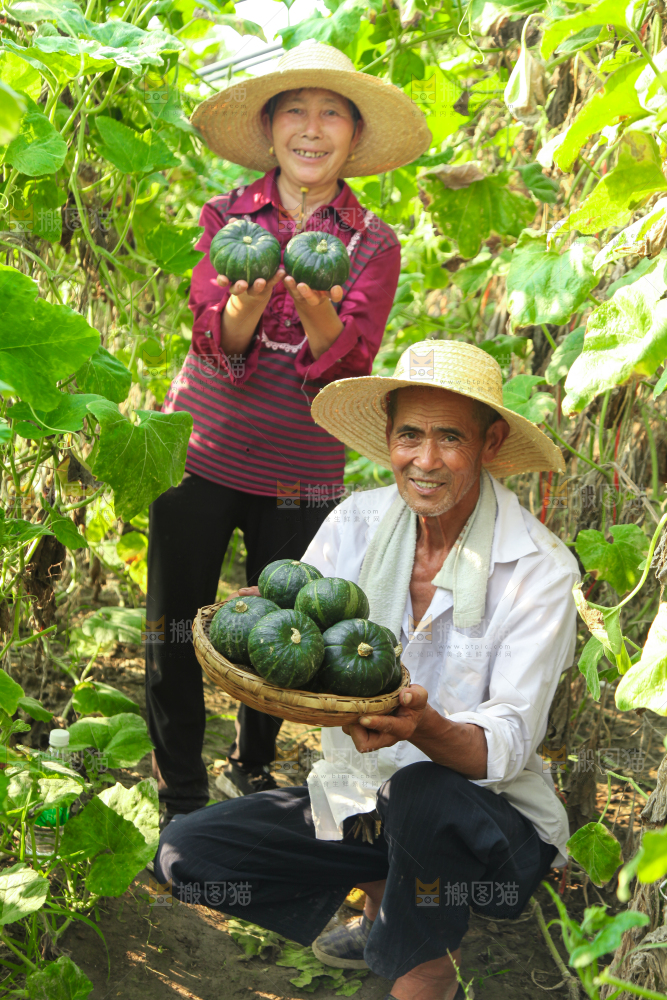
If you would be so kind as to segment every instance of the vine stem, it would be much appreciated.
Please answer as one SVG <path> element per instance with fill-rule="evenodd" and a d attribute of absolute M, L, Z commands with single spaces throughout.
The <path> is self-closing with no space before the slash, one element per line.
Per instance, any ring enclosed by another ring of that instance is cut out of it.
<path fill-rule="evenodd" d="M 655 548 L 662 529 L 667 521 L 667 513 L 664 513 L 657 526 L 649 547 L 649 551 L 646 560 L 645 568 L 638 584 L 616 607 L 619 609 L 629 602 L 638 592 L 644 584 L 649 572 Z"/>
<path fill-rule="evenodd" d="M 605 968 L 594 980 L 594 985 L 610 985 L 618 987 L 622 989 L 646 1000 L 667 1000 L 667 995 L 663 993 L 659 993 L 622 980 L 609 974 Z"/>
<path fill-rule="evenodd" d="M 601 473 L 608 479 L 609 475 L 602 467 L 575 449 L 549 424 L 545 424 L 545 426 L 556 438 L 559 442 L 577 457 Z"/>
<path fill-rule="evenodd" d="M 536 899 L 532 896 L 533 911 L 539 927 L 551 955 L 563 978 L 568 984 L 568 989 L 571 997 L 579 997 L 578 984 L 570 972 L 565 965 L 561 956 L 557 949 L 546 924 L 541 906 Z"/>

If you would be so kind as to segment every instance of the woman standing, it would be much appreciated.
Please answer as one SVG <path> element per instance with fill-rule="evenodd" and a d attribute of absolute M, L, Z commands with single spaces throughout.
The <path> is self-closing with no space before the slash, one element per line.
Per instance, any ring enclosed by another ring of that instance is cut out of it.
<path fill-rule="evenodd" d="M 224 159 L 267 173 L 257 182 L 208 201 L 200 216 L 205 230 L 197 246 L 207 254 L 213 236 L 230 220 L 244 218 L 260 225 L 277 237 L 282 250 L 297 231 L 330 232 L 342 240 L 350 257 L 350 275 L 345 284 L 322 293 L 286 276 L 282 266 L 272 280 L 257 279 L 252 288 L 217 275 L 206 255 L 193 270 L 190 303 L 194 318 L 191 349 L 165 400 L 163 411 L 188 410 L 194 421 L 182 484 L 167 491 L 151 505 L 148 562 L 147 620 L 162 624 L 164 639 L 146 646 L 147 712 L 161 799 L 166 805 L 165 820 L 208 803 L 208 776 L 201 757 L 205 725 L 202 677 L 187 628 L 201 606 L 214 602 L 224 553 L 234 528 L 242 529 L 247 551 L 246 576 L 251 587 L 266 564 L 278 558 L 300 558 L 343 487 L 344 446 L 312 422 L 309 406 L 320 388 L 333 380 L 370 374 L 396 290 L 400 267 L 400 246 L 392 230 L 360 204 L 342 177 L 377 174 L 409 163 L 427 148 L 431 138 L 421 111 L 395 86 L 355 70 L 349 58 L 330 46 L 307 42 L 283 56 L 276 72 L 230 87 L 201 104 L 192 119 L 208 146 Z M 281 721 L 241 705 L 227 775 L 243 794 L 276 786 L 269 770 Z"/>

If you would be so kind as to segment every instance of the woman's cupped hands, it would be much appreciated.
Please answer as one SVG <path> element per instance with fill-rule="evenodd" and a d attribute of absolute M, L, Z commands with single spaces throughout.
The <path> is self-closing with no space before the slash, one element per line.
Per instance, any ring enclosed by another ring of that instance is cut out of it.
<path fill-rule="evenodd" d="M 267 304 L 276 285 L 283 280 L 286 288 L 295 303 L 297 309 L 312 309 L 317 307 L 327 300 L 337 303 L 341 301 L 343 296 L 343 287 L 337 284 L 327 291 L 313 290 L 304 282 L 297 283 L 293 277 L 287 276 L 284 268 L 280 268 L 270 280 L 258 278 L 250 288 L 247 281 L 240 280 L 232 284 L 226 276 L 218 274 L 217 283 L 221 288 L 228 288 L 231 294 L 238 299 L 241 306 L 264 309 Z"/>

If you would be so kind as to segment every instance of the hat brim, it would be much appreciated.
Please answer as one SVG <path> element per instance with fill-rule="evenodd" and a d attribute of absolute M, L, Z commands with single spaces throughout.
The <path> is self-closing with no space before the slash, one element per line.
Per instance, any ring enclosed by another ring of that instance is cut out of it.
<path fill-rule="evenodd" d="M 363 130 L 352 159 L 343 168 L 340 177 L 365 176 L 385 172 L 411 163 L 429 148 L 432 138 L 423 113 L 398 87 L 371 75 L 349 70 L 311 67 L 290 69 L 240 81 L 212 96 L 197 107 L 191 120 L 209 148 L 220 157 L 250 169 L 266 172 L 276 166 L 276 158 L 269 153 L 270 143 L 262 129 L 261 112 L 267 101 L 280 92 L 308 87 L 330 90 L 354 101 L 363 119 Z"/>
<path fill-rule="evenodd" d="M 422 384 L 430 388 L 442 388 L 433 385 L 432 381 L 374 376 L 337 380 L 323 388 L 313 401 L 311 412 L 314 422 L 359 453 L 386 468 L 391 468 L 391 461 L 385 435 L 387 416 L 384 404 L 387 393 L 392 390 Z M 510 431 L 495 460 L 484 467 L 497 478 L 529 472 L 553 471 L 561 473 L 565 472 L 565 463 L 560 449 L 532 422 L 511 410 L 482 399 L 507 421 Z M 457 394 L 477 399 L 473 393 L 460 392 Z"/>

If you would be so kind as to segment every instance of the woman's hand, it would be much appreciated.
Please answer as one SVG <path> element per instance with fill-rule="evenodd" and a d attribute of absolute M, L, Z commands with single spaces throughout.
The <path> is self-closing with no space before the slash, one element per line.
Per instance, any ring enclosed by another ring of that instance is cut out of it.
<path fill-rule="evenodd" d="M 222 316 L 221 329 L 221 346 L 225 354 L 245 354 L 260 318 L 266 307 L 276 284 L 282 280 L 285 275 L 285 269 L 279 268 L 275 275 L 269 280 L 257 278 L 250 289 L 246 281 L 240 280 L 232 285 L 227 277 L 223 275 L 217 276 L 217 284 L 222 288 L 229 288 L 230 296 Z"/>
<path fill-rule="evenodd" d="M 391 746 L 400 741 L 410 741 L 421 722 L 427 709 L 428 695 L 425 689 L 419 685 L 411 685 L 399 694 L 400 705 L 392 714 L 375 716 L 362 716 L 358 722 L 342 727 L 344 732 L 351 736 L 357 750 L 363 753 Z"/>
<path fill-rule="evenodd" d="M 317 359 L 333 345 L 342 331 L 343 325 L 331 303 L 340 302 L 343 296 L 342 286 L 337 285 L 328 291 L 313 290 L 305 283 L 297 283 L 293 277 L 289 276 L 284 279 L 285 287 L 292 298 L 305 331 L 313 357 Z"/>

